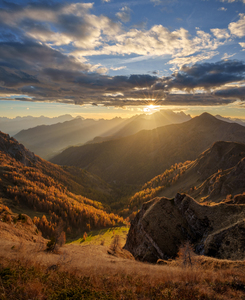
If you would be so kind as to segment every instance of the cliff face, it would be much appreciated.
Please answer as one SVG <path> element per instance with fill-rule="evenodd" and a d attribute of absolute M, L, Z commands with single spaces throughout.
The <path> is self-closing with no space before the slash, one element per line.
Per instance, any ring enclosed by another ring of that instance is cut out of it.
<path fill-rule="evenodd" d="M 194 199 L 184 194 L 177 194 L 175 198 L 171 200 L 166 198 L 156 198 L 143 204 L 141 211 L 137 214 L 131 225 L 126 243 L 124 248 L 132 253 L 136 259 L 143 261 L 156 262 L 158 258 L 165 259 L 172 258 L 176 256 L 180 245 L 187 240 L 193 244 L 197 253 L 210 255 L 216 257 L 221 256 L 217 253 L 221 252 L 223 258 L 232 258 L 234 255 L 232 242 L 227 242 L 234 233 L 234 230 L 239 231 L 241 236 L 243 232 L 243 225 L 233 226 L 238 220 L 242 220 L 245 216 L 245 205 L 236 205 L 222 204 L 211 207 L 198 204 Z M 240 238 L 238 242 L 240 248 L 245 246 L 245 239 Z M 225 241 L 219 238 L 219 234 L 227 236 Z M 223 246 L 226 242 L 225 251 L 221 250 Z"/>

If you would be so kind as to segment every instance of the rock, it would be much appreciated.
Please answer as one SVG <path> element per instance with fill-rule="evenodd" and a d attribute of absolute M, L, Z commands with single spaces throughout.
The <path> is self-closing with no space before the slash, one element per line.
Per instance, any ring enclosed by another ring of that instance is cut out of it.
<path fill-rule="evenodd" d="M 205 255 L 223 259 L 228 259 L 241 260 L 245 257 L 244 253 L 245 239 L 245 221 L 243 220 L 239 222 L 230 226 L 229 227 L 214 233 L 208 236 L 205 242 Z"/>
<path fill-rule="evenodd" d="M 187 195 L 183 194 L 177 194 L 174 199 L 162 198 L 155 198 L 143 204 L 142 208 L 135 218 L 132 222 L 124 249 L 130 251 L 136 259 L 153 263 L 157 263 L 158 259 L 167 260 L 170 258 L 175 258 L 178 252 L 179 246 L 188 240 L 193 245 L 196 253 L 201 254 L 208 253 L 214 257 L 220 249 L 218 245 L 213 252 L 208 250 L 212 242 L 208 242 L 207 238 L 212 234 L 218 233 L 228 226 L 227 221 L 231 222 L 241 220 L 245 217 L 245 206 L 241 205 L 221 204 L 213 206 L 200 205 L 194 199 Z M 242 235 L 242 227 L 236 228 Z M 245 241 L 240 238 L 240 243 L 245 245 Z M 231 229 L 227 234 L 234 234 Z"/>

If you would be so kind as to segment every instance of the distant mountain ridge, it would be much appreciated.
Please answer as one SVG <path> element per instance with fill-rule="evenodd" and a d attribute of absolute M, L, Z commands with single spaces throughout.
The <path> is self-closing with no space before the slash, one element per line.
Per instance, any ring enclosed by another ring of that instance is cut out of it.
<path fill-rule="evenodd" d="M 75 118 L 68 114 L 57 117 L 55 117 L 51 118 L 43 116 L 37 117 L 30 116 L 22 117 L 17 117 L 12 119 L 4 117 L 0 117 L 0 129 L 1 131 L 11 135 L 12 136 L 18 133 L 19 131 L 34 127 L 41 125 L 49 125 L 61 122 L 69 121 Z"/>
<path fill-rule="evenodd" d="M 36 154 L 46 159 L 50 159 L 51 158 L 65 149 L 71 146 L 84 144 L 88 142 L 100 142 L 104 140 L 113 139 L 134 134 L 143 129 L 153 129 L 167 124 L 180 123 L 192 118 L 188 115 L 184 114 L 183 112 L 175 113 L 169 110 L 164 110 L 148 115 L 143 114 L 132 117 L 128 119 L 116 118 L 109 120 L 99 119 L 101 120 L 85 119 L 76 119 L 62 123 L 48 126 L 40 126 L 26 130 L 24 130 L 15 135 L 15 138 Z"/>
<path fill-rule="evenodd" d="M 109 141 L 98 144 L 85 145 L 80 147 L 71 147 L 55 157 L 51 161 L 58 164 L 65 165 L 75 165 L 84 168 L 109 182 L 113 181 L 134 184 L 142 184 L 157 175 L 161 173 L 175 163 L 196 159 L 198 155 L 210 147 L 215 142 L 221 140 L 245 143 L 245 127 L 234 123 L 228 123 L 217 119 L 208 113 L 205 113 L 184 123 L 164 126 L 153 130 L 144 130 L 134 135 L 111 141 Z"/>
<path fill-rule="evenodd" d="M 244 119 L 232 118 L 224 117 L 219 115 L 215 115 L 215 116 L 217 119 L 225 121 L 231 123 L 237 123 L 243 126 L 245 126 L 245 121 Z"/>

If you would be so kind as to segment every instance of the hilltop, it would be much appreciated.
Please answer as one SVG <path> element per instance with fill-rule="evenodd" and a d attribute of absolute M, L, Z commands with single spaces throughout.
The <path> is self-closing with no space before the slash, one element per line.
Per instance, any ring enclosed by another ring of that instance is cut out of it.
<path fill-rule="evenodd" d="M 148 180 L 168 169 L 173 164 L 196 159 L 198 155 L 210 147 L 215 142 L 221 140 L 245 143 L 245 127 L 234 123 L 228 123 L 217 119 L 209 114 L 205 113 L 200 116 L 194 118 L 186 122 L 179 124 L 168 125 L 151 130 L 144 130 L 134 135 L 111 141 L 69 148 L 50 160 L 54 163 L 62 165 L 75 165 L 85 169 L 99 176 L 104 180 L 108 182 L 115 182 L 119 184 L 127 183 L 130 184 L 142 184 Z"/>

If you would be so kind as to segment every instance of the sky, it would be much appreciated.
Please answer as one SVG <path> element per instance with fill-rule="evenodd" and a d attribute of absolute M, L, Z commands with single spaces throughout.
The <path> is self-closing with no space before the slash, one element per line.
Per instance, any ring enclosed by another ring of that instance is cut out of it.
<path fill-rule="evenodd" d="M 69 113 L 74 116 L 98 118 L 112 118 L 116 116 L 128 117 L 140 113 L 150 113 L 160 109 L 181 110 L 194 116 L 206 111 L 225 116 L 245 118 L 245 0 L 138 0 L 124 1 L 114 0 L 76 1 L 0 0 L 0 116 L 11 117 L 31 115 L 36 116 L 44 115 L 50 117 Z"/>

